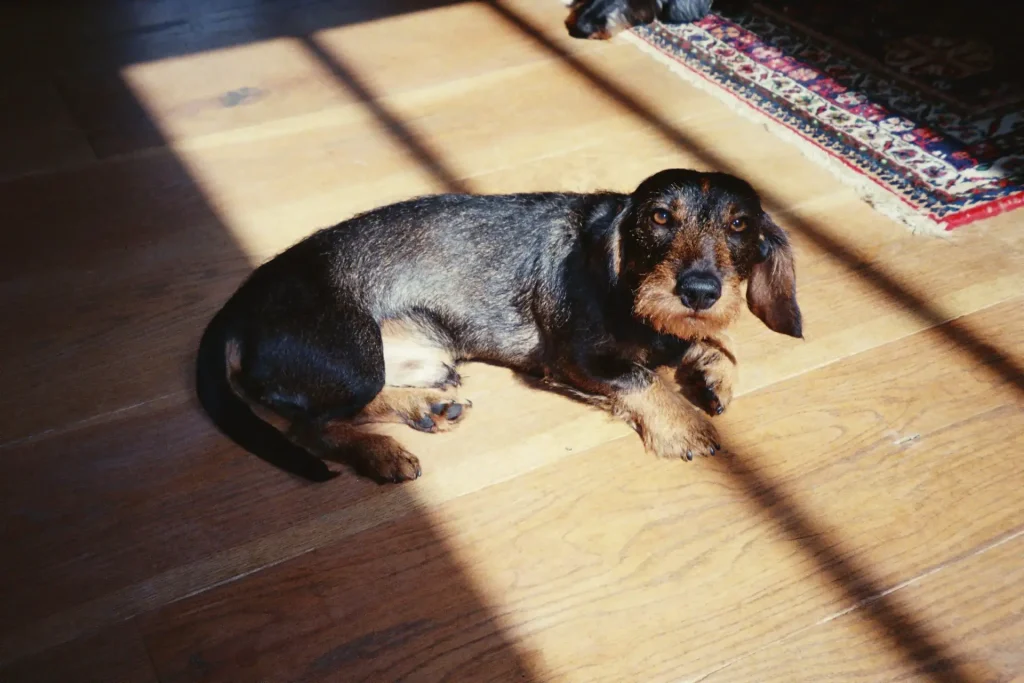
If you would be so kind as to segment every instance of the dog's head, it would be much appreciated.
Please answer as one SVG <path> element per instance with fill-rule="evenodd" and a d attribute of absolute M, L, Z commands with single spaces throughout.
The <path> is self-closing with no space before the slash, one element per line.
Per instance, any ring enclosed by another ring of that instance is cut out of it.
<path fill-rule="evenodd" d="M 785 233 L 761 208 L 759 197 L 748 183 L 731 175 L 674 169 L 657 173 L 642 182 L 619 213 L 614 259 L 619 281 L 633 292 L 634 314 L 660 332 L 686 339 L 709 337 L 733 323 L 742 306 L 742 284 L 747 284 L 746 301 L 749 309 L 773 331 L 802 338 L 801 313 L 797 303 L 793 254 Z"/>

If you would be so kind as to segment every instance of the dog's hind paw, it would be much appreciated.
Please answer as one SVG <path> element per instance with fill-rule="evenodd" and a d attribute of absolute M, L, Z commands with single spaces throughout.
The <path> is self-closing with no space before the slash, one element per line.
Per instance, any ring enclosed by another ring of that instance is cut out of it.
<path fill-rule="evenodd" d="M 402 447 L 399 443 L 389 436 L 376 434 L 370 434 L 361 437 L 346 446 L 339 454 L 352 465 L 356 472 L 383 484 L 390 483 L 399 483 L 416 479 L 423 473 L 418 459 Z"/>
<path fill-rule="evenodd" d="M 472 402 L 467 400 L 442 396 L 424 396 L 424 404 L 407 416 L 407 423 L 415 429 L 429 433 L 433 433 L 450 431 L 464 419 L 472 407 Z"/>

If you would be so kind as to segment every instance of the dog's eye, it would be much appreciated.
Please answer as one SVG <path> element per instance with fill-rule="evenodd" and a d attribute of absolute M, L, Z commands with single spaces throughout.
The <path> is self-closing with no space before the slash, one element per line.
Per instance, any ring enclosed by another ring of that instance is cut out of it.
<path fill-rule="evenodd" d="M 665 225 L 669 222 L 670 216 L 669 212 L 663 209 L 656 209 L 652 214 L 652 219 L 656 224 L 661 225 Z"/>
<path fill-rule="evenodd" d="M 747 220 L 741 217 L 733 220 L 730 224 L 730 228 L 735 232 L 743 232 L 747 227 Z"/>

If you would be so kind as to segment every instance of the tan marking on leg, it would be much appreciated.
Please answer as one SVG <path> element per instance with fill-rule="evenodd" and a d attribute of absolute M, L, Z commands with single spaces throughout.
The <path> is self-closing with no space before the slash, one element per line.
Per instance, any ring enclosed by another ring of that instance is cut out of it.
<path fill-rule="evenodd" d="M 287 436 L 292 425 L 291 421 L 264 407 L 251 402 L 247 401 L 251 411 L 259 418 Z"/>
<path fill-rule="evenodd" d="M 354 420 L 358 424 L 377 422 L 401 422 L 421 431 L 432 432 L 444 432 L 452 429 L 463 420 L 471 408 L 472 403 L 457 398 L 452 390 L 426 388 L 386 387 L 377 396 Z"/>
<path fill-rule="evenodd" d="M 385 370 L 385 385 L 395 387 L 429 387 L 441 385 L 451 376 L 455 363 L 452 353 L 427 334 L 415 323 L 398 320 L 388 320 L 381 324 Z"/>
<path fill-rule="evenodd" d="M 235 395 L 246 404 L 253 413 L 261 420 L 272 426 L 287 437 L 292 427 L 291 422 L 268 408 L 257 403 L 245 394 L 238 382 L 236 376 L 241 370 L 241 345 L 237 340 L 231 339 L 225 344 L 225 355 L 228 384 Z"/>
<path fill-rule="evenodd" d="M 718 448 L 720 440 L 715 429 L 706 418 L 683 397 L 657 375 L 646 389 L 619 394 L 613 398 L 613 412 L 635 426 L 649 451 L 662 458 L 681 458 L 690 459 L 694 456 L 713 454 Z"/>
<path fill-rule="evenodd" d="M 418 478 L 422 471 L 418 458 L 408 451 L 392 437 L 386 435 L 363 432 L 353 422 L 337 421 L 328 424 L 322 432 L 311 437 L 318 442 L 323 458 L 345 462 L 359 474 L 381 483 L 398 483 Z"/>

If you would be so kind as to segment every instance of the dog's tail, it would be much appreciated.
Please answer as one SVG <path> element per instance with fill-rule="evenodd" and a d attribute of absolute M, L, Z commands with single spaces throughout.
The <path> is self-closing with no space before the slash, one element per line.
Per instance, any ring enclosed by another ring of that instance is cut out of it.
<path fill-rule="evenodd" d="M 199 345 L 196 366 L 196 391 L 199 402 L 218 429 L 246 451 L 291 474 L 313 482 L 323 482 L 338 476 L 322 460 L 292 443 L 279 431 L 256 416 L 245 402 L 233 391 L 228 379 L 227 354 L 228 331 L 223 309 L 213 319 L 205 330 Z"/>

